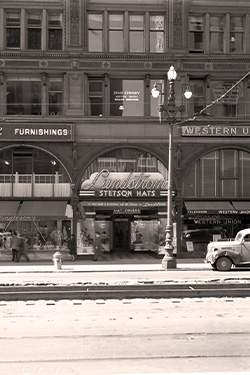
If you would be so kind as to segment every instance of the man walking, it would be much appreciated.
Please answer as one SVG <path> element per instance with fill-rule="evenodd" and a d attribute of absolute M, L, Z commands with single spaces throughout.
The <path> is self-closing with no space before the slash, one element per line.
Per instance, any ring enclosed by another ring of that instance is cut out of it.
<path fill-rule="evenodd" d="M 16 261 L 17 259 L 17 253 L 18 241 L 17 232 L 14 232 L 11 240 L 12 254 L 12 261 Z"/>
<path fill-rule="evenodd" d="M 27 240 L 22 237 L 19 235 L 18 234 L 17 241 L 17 255 L 16 262 L 19 262 L 20 257 L 23 256 L 24 256 L 27 262 L 31 261 L 30 260 L 26 252 L 27 244 Z"/>

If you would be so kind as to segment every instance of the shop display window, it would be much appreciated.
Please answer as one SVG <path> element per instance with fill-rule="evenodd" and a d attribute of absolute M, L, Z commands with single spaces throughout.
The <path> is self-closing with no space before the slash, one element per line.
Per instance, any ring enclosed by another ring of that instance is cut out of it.
<path fill-rule="evenodd" d="M 8 233 L 12 232 L 16 232 L 22 236 L 22 237 L 26 238 L 29 250 L 34 251 L 59 250 L 67 249 L 68 240 L 70 237 L 71 229 L 71 225 L 70 221 L 54 220 L 48 220 L 26 221 L 24 220 L 22 221 L 5 222 L 2 231 Z M 7 246 L 7 242 L 5 247 Z"/>
<path fill-rule="evenodd" d="M 110 252 L 111 240 L 110 242 L 111 236 L 111 222 L 106 220 L 97 220 L 95 223 L 95 229 L 97 232 L 98 230 L 101 235 L 101 240 L 103 251 L 108 252 Z"/>
<path fill-rule="evenodd" d="M 77 254 L 93 254 L 93 246 L 95 238 L 95 219 L 93 218 L 88 218 L 85 220 L 79 221 L 77 224 Z"/>
<path fill-rule="evenodd" d="M 166 219 L 155 219 L 153 220 L 136 220 L 131 223 L 131 250 L 138 251 L 148 251 L 148 250 L 156 252 L 160 252 L 161 248 L 165 246 L 165 239 Z"/>

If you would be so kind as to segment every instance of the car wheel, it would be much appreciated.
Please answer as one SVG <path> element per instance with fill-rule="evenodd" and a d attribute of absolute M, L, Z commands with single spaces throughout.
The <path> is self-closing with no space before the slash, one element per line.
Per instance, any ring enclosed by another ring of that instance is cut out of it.
<path fill-rule="evenodd" d="M 231 259 L 227 257 L 221 257 L 219 258 L 218 258 L 216 262 L 216 266 L 217 270 L 222 271 L 229 271 L 231 269 L 232 263 Z"/>

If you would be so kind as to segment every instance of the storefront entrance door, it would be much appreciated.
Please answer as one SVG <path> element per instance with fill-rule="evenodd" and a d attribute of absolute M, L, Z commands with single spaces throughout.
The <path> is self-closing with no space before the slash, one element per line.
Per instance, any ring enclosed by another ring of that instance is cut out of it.
<path fill-rule="evenodd" d="M 114 217 L 113 222 L 113 226 L 114 230 L 113 231 L 113 245 L 114 243 L 113 250 L 115 252 L 128 251 L 130 250 L 129 237 L 129 224 L 130 220 L 129 217 Z"/>

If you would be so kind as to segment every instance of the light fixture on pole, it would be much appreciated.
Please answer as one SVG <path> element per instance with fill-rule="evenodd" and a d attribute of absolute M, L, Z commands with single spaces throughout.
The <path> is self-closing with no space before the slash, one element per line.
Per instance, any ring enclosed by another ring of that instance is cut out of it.
<path fill-rule="evenodd" d="M 173 127 L 176 121 L 176 113 L 186 111 L 184 106 L 177 107 L 175 103 L 175 99 L 174 84 L 177 77 L 177 73 L 172 65 L 168 71 L 169 89 L 168 104 L 165 106 L 162 101 L 162 97 L 163 93 L 158 90 L 156 82 L 151 92 L 154 99 L 160 96 L 159 115 L 159 119 L 161 123 L 162 113 L 166 112 L 169 123 L 169 144 L 168 175 L 168 190 L 167 213 L 166 237 L 165 240 L 165 254 L 162 261 L 162 265 L 163 269 L 171 269 L 176 268 L 176 259 L 173 255 L 173 232 L 172 193 L 172 159 L 173 137 Z M 187 99 L 191 98 L 192 94 L 191 90 L 187 88 L 184 95 Z"/>

